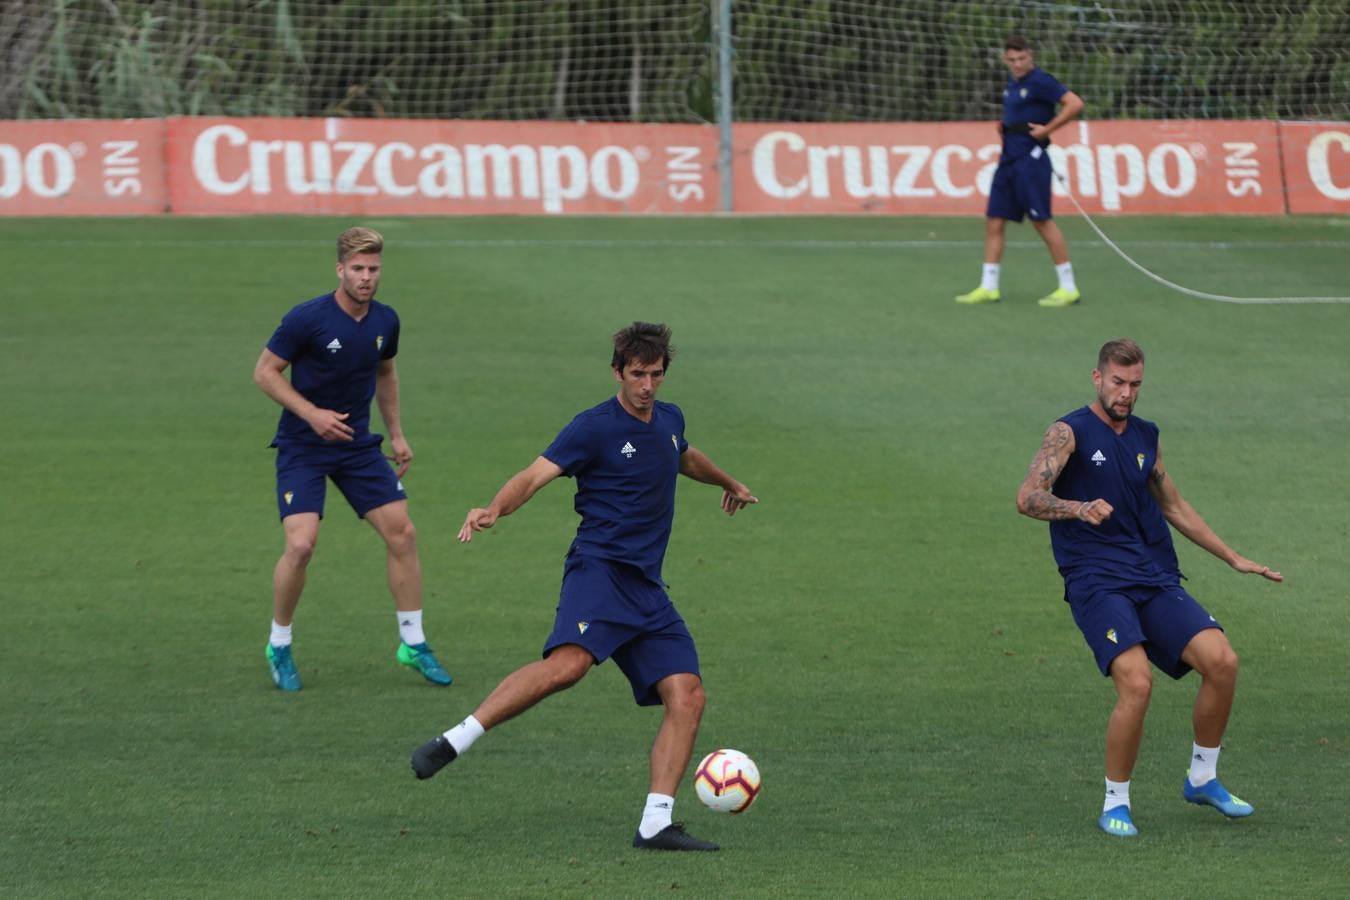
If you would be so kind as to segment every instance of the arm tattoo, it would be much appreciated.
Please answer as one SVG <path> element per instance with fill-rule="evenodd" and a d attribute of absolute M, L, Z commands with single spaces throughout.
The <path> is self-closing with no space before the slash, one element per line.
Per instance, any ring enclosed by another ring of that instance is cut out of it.
<path fill-rule="evenodd" d="M 1065 500 L 1047 492 L 1038 492 L 1027 498 L 1026 506 L 1026 514 L 1034 518 L 1048 521 L 1057 520 L 1075 519 L 1079 518 L 1082 511 L 1089 505 L 1088 501 Z"/>
<path fill-rule="evenodd" d="M 1069 445 L 1073 436 L 1072 430 L 1062 422 L 1056 422 L 1047 432 L 1040 447 L 1032 461 L 1027 479 L 1029 490 L 1024 489 L 1022 513 L 1034 518 L 1047 521 L 1079 518 L 1082 511 L 1089 505 L 1087 501 L 1065 500 L 1054 495 L 1051 490 L 1071 452 Z"/>

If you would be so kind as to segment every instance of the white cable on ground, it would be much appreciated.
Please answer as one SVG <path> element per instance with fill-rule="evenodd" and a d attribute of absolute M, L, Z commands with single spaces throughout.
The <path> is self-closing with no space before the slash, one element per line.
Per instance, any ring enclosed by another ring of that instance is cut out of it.
<path fill-rule="evenodd" d="M 1179 285 L 1152 272 L 1134 260 L 1107 236 L 1084 209 L 1070 188 L 1066 178 L 1055 169 L 1054 174 L 1064 188 L 1066 193 L 1083 218 L 1104 243 L 1113 250 L 1132 267 L 1154 281 L 1178 292 L 1198 298 L 1233 304 L 1343 304 L 1350 303 L 1350 297 L 1286 297 L 1244 298 L 1210 293 L 1192 289 Z"/>

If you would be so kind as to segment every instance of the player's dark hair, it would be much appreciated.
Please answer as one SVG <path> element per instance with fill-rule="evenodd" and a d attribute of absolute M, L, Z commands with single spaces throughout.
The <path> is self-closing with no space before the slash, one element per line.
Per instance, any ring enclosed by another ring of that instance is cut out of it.
<path fill-rule="evenodd" d="M 1129 366 L 1144 363 L 1144 352 L 1140 346 L 1132 340 L 1123 338 L 1107 342 L 1100 348 L 1097 366 L 1098 371 L 1102 370 L 1109 361 L 1119 366 Z"/>
<path fill-rule="evenodd" d="M 359 254 L 381 254 L 383 249 L 383 239 L 381 234 L 371 228 L 356 226 L 346 230 L 337 238 L 337 262 L 342 263 L 352 256 Z"/>
<path fill-rule="evenodd" d="M 668 369 L 675 350 L 670 343 L 672 335 L 670 328 L 663 324 L 636 321 L 613 335 L 614 350 L 611 363 L 612 367 L 621 373 L 631 362 L 648 363 L 662 358 L 664 368 Z"/>
<path fill-rule="evenodd" d="M 1021 51 L 1032 52 L 1032 47 L 1029 41 L 1025 36 L 1018 34 L 1013 34 L 1006 37 L 1004 48 L 1005 50 Z"/>

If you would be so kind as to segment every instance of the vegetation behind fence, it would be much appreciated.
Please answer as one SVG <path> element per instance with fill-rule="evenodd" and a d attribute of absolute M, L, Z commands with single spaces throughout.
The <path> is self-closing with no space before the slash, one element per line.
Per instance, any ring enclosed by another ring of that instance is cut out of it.
<path fill-rule="evenodd" d="M 0 12 L 0 119 L 190 115 L 354 116 L 674 122 L 714 120 L 717 0 L 256 0 L 9 0 Z M 1270 2 L 1115 0 L 1109 3 L 819 0 L 740 0 L 731 4 L 735 118 L 744 121 L 901 121 L 988 118 L 997 114 L 1002 38 L 1017 30 L 1033 39 L 1042 65 L 1085 97 L 1094 118 L 1345 118 L 1350 101 L 1350 4 L 1345 0 Z"/>

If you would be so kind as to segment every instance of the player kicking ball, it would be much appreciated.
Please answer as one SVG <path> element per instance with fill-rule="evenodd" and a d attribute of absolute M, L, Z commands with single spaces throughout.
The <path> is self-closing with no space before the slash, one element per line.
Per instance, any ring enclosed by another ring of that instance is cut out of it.
<path fill-rule="evenodd" d="M 678 407 L 655 399 L 674 355 L 667 326 L 637 322 L 615 334 L 611 367 L 619 388 L 618 395 L 576 416 L 533 463 L 504 483 L 487 508 L 471 508 L 458 534 L 461 543 L 518 509 L 543 487 L 561 475 L 576 478 L 575 508 L 582 519 L 566 558 L 554 627 L 544 646 L 542 658 L 510 673 L 466 719 L 415 749 L 410 761 L 417 778 L 427 779 L 468 750 L 485 732 L 524 712 L 548 696 L 575 685 L 594 666 L 612 657 L 629 681 L 637 705 L 665 707 L 650 757 L 650 791 L 632 846 L 647 850 L 716 851 L 719 845 L 692 836 L 672 820 L 676 791 L 688 765 L 705 703 L 696 645 L 667 594 L 661 571 L 672 526 L 677 475 L 722 488 L 721 507 L 729 516 L 757 500 L 746 486 L 732 478 L 686 440 L 684 415 Z"/>

